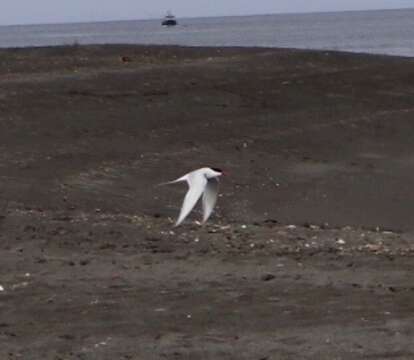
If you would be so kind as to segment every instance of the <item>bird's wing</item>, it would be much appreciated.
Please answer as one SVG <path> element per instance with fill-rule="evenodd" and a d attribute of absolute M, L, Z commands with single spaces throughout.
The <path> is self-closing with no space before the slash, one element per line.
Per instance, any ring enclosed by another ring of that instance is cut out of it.
<path fill-rule="evenodd" d="M 184 220 L 194 207 L 197 202 L 202 194 L 207 184 L 207 180 L 204 175 L 200 174 L 194 174 L 194 176 L 188 176 L 187 180 L 189 187 L 189 189 L 184 199 L 182 207 L 179 216 L 175 225 L 176 226 L 180 225 L 183 220 Z"/>
<path fill-rule="evenodd" d="M 203 208 L 203 223 L 207 221 L 211 214 L 217 201 L 218 191 L 219 182 L 217 178 L 211 178 L 213 179 L 209 179 L 205 187 L 202 200 Z"/>

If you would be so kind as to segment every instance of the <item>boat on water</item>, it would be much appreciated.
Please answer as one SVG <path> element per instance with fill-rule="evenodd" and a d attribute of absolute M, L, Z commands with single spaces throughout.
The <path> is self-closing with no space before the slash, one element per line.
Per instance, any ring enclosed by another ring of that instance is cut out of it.
<path fill-rule="evenodd" d="M 162 25 L 165 26 L 174 26 L 178 24 L 178 23 L 174 15 L 170 12 L 168 12 L 166 16 L 164 18 L 162 22 Z"/>

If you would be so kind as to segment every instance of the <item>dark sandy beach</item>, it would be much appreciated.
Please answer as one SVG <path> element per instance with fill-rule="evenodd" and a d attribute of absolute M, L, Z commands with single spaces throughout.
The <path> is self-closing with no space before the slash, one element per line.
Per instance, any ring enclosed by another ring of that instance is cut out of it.
<path fill-rule="evenodd" d="M 414 225 L 413 218 L 414 190 L 414 59 L 330 52 L 269 49 L 151 47 L 121 46 L 81 46 L 0 50 L 0 359 L 90 360 L 145 359 L 251 359 L 255 360 L 308 359 L 317 360 L 414 359 Z M 218 207 L 206 227 L 194 224 L 201 212 L 195 212 L 182 227 L 172 228 L 186 190 L 185 186 L 155 187 L 159 182 L 168 181 L 203 165 L 225 168 L 231 175 L 222 180 Z"/>

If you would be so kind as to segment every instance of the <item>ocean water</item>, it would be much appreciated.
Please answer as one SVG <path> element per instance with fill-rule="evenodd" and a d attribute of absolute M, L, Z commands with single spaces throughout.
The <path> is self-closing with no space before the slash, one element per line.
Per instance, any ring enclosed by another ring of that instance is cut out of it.
<path fill-rule="evenodd" d="M 18 47 L 81 44 L 101 44 L 110 43 L 139 44 L 170 44 L 193 46 L 247 46 L 342 50 L 346 51 L 409 56 L 414 56 L 414 9 L 370 11 L 326 13 L 266 15 L 237 17 L 193 18 L 177 18 L 179 26 L 169 28 L 161 26 L 161 20 L 118 21 L 110 22 L 44 25 L 0 26 L 0 47 Z"/>

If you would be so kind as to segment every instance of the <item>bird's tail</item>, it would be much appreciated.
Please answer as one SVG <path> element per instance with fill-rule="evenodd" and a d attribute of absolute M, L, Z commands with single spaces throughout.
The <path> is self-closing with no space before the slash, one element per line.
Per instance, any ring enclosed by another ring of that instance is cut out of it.
<path fill-rule="evenodd" d="M 186 181 L 186 176 L 182 176 L 184 177 L 181 177 L 175 180 L 167 182 L 160 183 L 154 186 L 157 186 L 155 187 L 161 186 L 177 183 Z"/>

